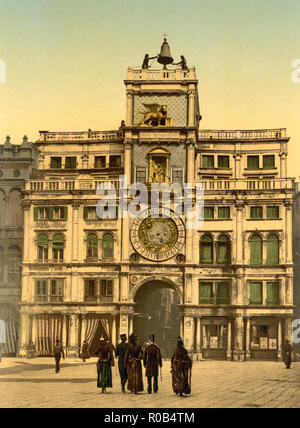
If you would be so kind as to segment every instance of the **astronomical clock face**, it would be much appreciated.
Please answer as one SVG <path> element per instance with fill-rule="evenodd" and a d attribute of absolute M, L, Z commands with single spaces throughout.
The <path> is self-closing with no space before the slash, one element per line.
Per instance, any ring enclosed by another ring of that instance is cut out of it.
<path fill-rule="evenodd" d="M 131 242 L 136 251 L 145 258 L 154 261 L 163 261 L 171 258 L 176 255 L 181 248 L 184 242 L 185 234 L 184 226 L 181 219 L 174 217 L 174 215 L 171 211 L 160 209 L 153 210 L 149 209 L 134 220 L 130 233 Z M 162 216 L 164 210 L 164 218 Z"/>

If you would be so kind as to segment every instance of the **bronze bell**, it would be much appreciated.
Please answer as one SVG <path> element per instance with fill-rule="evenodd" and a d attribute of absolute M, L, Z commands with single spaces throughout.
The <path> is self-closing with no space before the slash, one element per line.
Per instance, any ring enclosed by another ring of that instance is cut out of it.
<path fill-rule="evenodd" d="M 161 47 L 161 51 L 159 55 L 157 60 L 159 63 L 164 65 L 163 69 L 167 69 L 166 65 L 169 64 L 173 63 L 173 59 L 171 55 L 170 48 L 166 39 L 165 37 L 164 40 L 164 41 Z"/>

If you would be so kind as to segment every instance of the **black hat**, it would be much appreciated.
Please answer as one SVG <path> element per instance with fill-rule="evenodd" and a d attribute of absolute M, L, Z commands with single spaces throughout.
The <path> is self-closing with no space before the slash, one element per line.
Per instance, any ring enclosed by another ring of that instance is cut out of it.
<path fill-rule="evenodd" d="M 136 333 L 132 333 L 129 337 L 130 341 L 136 341 L 138 337 L 134 334 Z"/>
<path fill-rule="evenodd" d="M 178 337 L 177 339 L 177 343 L 183 345 L 183 341 L 181 337 Z"/>
<path fill-rule="evenodd" d="M 121 339 L 125 338 L 126 340 L 127 336 L 126 334 L 121 334 L 120 337 Z"/>
<path fill-rule="evenodd" d="M 153 342 L 155 342 L 155 335 L 149 335 L 149 339 Z"/>

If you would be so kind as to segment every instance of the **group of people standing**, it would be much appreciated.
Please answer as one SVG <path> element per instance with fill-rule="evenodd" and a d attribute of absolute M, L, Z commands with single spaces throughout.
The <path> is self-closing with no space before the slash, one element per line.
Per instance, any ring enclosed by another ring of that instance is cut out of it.
<path fill-rule="evenodd" d="M 150 342 L 144 350 L 137 343 L 137 337 L 133 332 L 129 337 L 129 342 L 127 342 L 127 337 L 124 333 L 120 336 L 121 340 L 120 344 L 116 348 L 115 355 L 118 359 L 118 365 L 121 382 L 121 390 L 125 394 L 125 387 L 127 382 L 127 389 L 132 393 L 136 394 L 144 390 L 142 371 L 142 362 L 145 368 L 145 374 L 147 378 L 147 391 L 149 394 L 158 392 L 158 384 L 159 370 L 161 374 L 162 362 L 161 352 L 155 341 L 155 336 L 151 335 Z M 182 395 L 191 393 L 191 374 L 192 362 L 185 348 L 184 348 L 182 339 L 178 337 L 177 346 L 172 357 L 171 364 L 172 381 L 173 391 L 177 394 Z M 102 337 L 100 339 L 100 346 L 96 353 L 98 357 L 97 368 L 97 387 L 102 389 L 102 393 L 106 393 L 106 388 L 112 387 L 112 380 L 111 363 L 113 356 L 113 352 Z"/>

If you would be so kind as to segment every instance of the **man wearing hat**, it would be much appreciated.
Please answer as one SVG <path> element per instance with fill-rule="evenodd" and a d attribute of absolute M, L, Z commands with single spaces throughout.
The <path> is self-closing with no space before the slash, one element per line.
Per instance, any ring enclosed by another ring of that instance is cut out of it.
<path fill-rule="evenodd" d="M 155 336 L 151 334 L 150 341 L 151 343 L 147 346 L 145 350 L 143 363 L 146 370 L 146 376 L 148 380 L 148 393 L 151 394 L 152 392 L 152 377 L 153 379 L 153 390 L 156 394 L 158 390 L 158 372 L 159 368 L 157 367 L 162 367 L 162 361 L 160 348 L 155 344 Z"/>
<path fill-rule="evenodd" d="M 290 369 L 291 365 L 292 359 L 293 346 L 291 345 L 289 340 L 287 338 L 283 347 L 283 359 L 287 369 Z"/>
<path fill-rule="evenodd" d="M 128 376 L 127 389 L 136 394 L 141 391 L 143 391 L 142 370 L 142 366 L 141 361 L 143 357 L 143 352 L 141 347 L 137 343 L 137 337 L 133 332 L 129 337 L 129 344 L 126 350 L 125 356 L 124 360 L 127 371 Z"/>
<path fill-rule="evenodd" d="M 127 372 L 124 360 L 126 351 L 128 346 L 126 334 L 122 334 L 121 336 L 120 334 L 121 341 L 118 345 L 116 349 L 115 356 L 118 357 L 118 364 L 119 372 L 121 380 L 121 384 L 122 392 L 125 393 L 125 386 L 127 379 Z"/>

